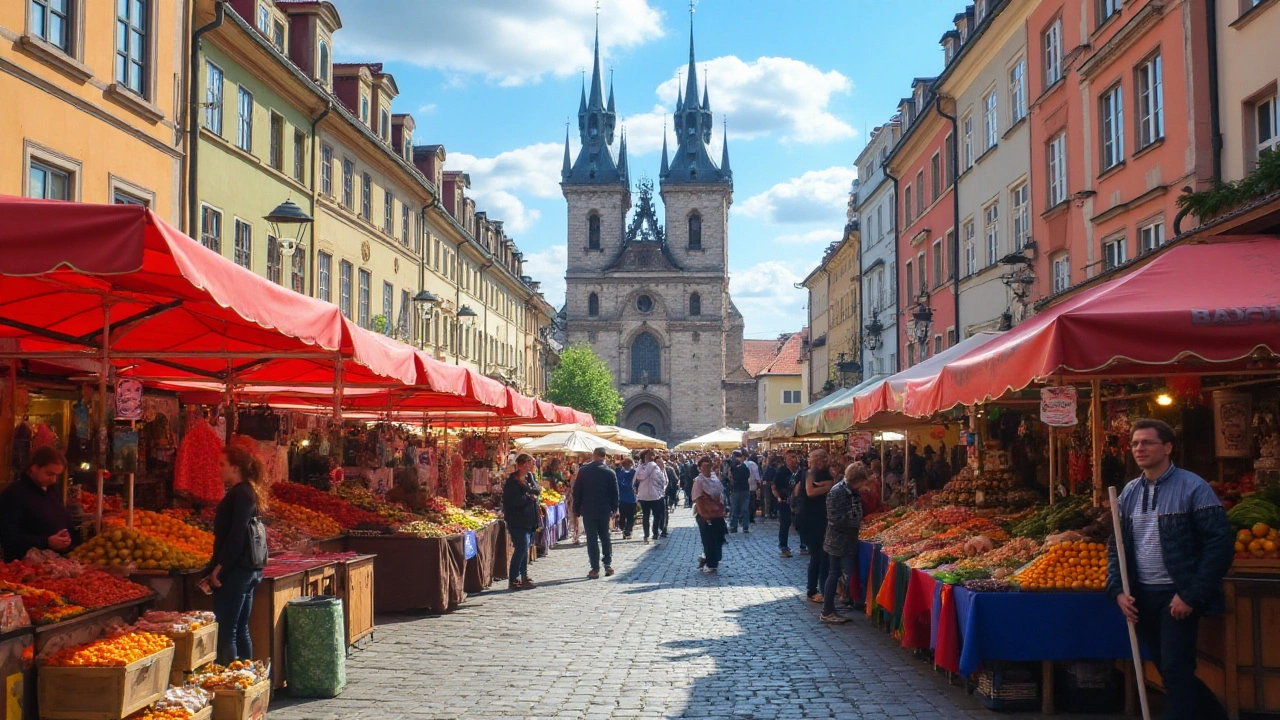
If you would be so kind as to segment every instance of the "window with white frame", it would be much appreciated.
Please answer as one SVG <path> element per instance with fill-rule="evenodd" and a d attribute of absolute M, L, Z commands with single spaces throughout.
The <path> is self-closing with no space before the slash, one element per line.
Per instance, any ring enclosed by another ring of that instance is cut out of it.
<path fill-rule="evenodd" d="M 943 340 L 942 335 L 939 334 L 934 336 L 933 341 L 933 354 L 936 355 L 943 351 Z"/>
<path fill-rule="evenodd" d="M 917 256 L 918 287 L 921 293 L 925 293 L 929 290 L 927 268 L 927 263 L 925 254 L 922 250 Z"/>
<path fill-rule="evenodd" d="M 1030 234 L 1029 203 L 1029 193 L 1028 184 L 1024 182 L 1016 186 L 1010 191 L 1011 209 L 1011 231 L 1012 249 L 1016 251 L 1022 249 L 1026 244 Z"/>
<path fill-rule="evenodd" d="M 392 284 L 384 281 L 383 285 L 382 302 L 382 314 L 389 329 L 393 327 L 394 305 L 394 290 Z"/>
<path fill-rule="evenodd" d="M 362 173 L 362 196 L 361 215 L 366 221 L 371 221 L 372 193 L 372 179 L 369 173 Z"/>
<path fill-rule="evenodd" d="M 971 113 L 967 113 L 961 121 L 963 138 L 962 145 L 962 160 L 964 169 L 967 170 L 973 166 L 975 160 L 974 147 L 974 137 L 973 118 Z"/>
<path fill-rule="evenodd" d="M 908 260 L 905 265 L 906 293 L 905 301 L 909 303 L 914 302 L 916 296 L 915 292 L 914 265 L 912 261 Z"/>
<path fill-rule="evenodd" d="M 986 96 L 984 100 L 983 115 L 985 138 L 984 152 L 990 150 L 998 144 L 999 136 L 998 105 L 998 92 L 993 88 Z"/>
<path fill-rule="evenodd" d="M 368 96 L 363 95 L 361 96 L 360 111 L 360 120 L 368 127 L 370 120 L 370 108 Z"/>
<path fill-rule="evenodd" d="M 222 212 L 206 205 L 202 205 L 201 212 L 201 244 L 217 253 L 221 253 Z"/>
<path fill-rule="evenodd" d="M 238 117 L 236 146 L 247 152 L 252 152 L 253 112 L 254 108 L 253 95 L 246 87 L 238 86 Z"/>
<path fill-rule="evenodd" d="M 1138 235 L 1139 241 L 1139 252 L 1144 253 L 1155 250 L 1163 244 L 1165 240 L 1165 229 L 1163 220 L 1153 221 L 1139 227 Z"/>
<path fill-rule="evenodd" d="M 333 195 L 333 150 L 331 146 L 324 144 L 321 147 L 321 193 L 332 198 Z"/>
<path fill-rule="evenodd" d="M 953 186 L 955 182 L 957 174 L 956 166 L 957 149 L 955 144 L 957 140 L 953 134 L 948 133 L 944 142 L 944 154 L 942 162 L 946 170 L 945 175 L 947 188 Z"/>
<path fill-rule="evenodd" d="M 1097 12 L 1097 25 L 1100 26 L 1113 16 L 1120 12 L 1123 0 L 1096 0 Z"/>
<path fill-rule="evenodd" d="M 282 257 L 278 240 L 273 235 L 267 235 L 267 278 L 272 282 L 278 284 L 282 284 Z"/>
<path fill-rule="evenodd" d="M 384 207 L 383 230 L 388 234 L 394 235 L 394 196 L 389 192 L 384 192 Z"/>
<path fill-rule="evenodd" d="M 1125 263 L 1127 259 L 1127 252 L 1125 238 L 1121 236 L 1111 240 L 1105 241 L 1102 245 L 1103 263 L 1103 270 L 1109 270 L 1119 266 Z"/>
<path fill-rule="evenodd" d="M 1102 94 L 1099 101 L 1101 154 L 1100 160 L 1103 171 L 1115 166 L 1124 160 L 1124 125 L 1123 92 L 1121 85 L 1117 85 Z"/>
<path fill-rule="evenodd" d="M 1137 103 L 1138 135 L 1137 140 L 1139 148 L 1146 147 L 1164 137 L 1163 104 L 1163 76 L 1161 55 L 1157 54 L 1139 67 L 1137 71 Z"/>
<path fill-rule="evenodd" d="M 348 319 L 352 319 L 352 287 L 354 266 L 349 262 L 344 260 L 340 262 L 340 286 L 339 291 L 340 303 L 339 301 L 340 310 Z"/>
<path fill-rule="evenodd" d="M 72 54 L 74 46 L 72 28 L 72 3 L 84 0 L 30 0 L 30 23 L 31 33 L 47 43 L 58 48 L 68 55 Z"/>
<path fill-rule="evenodd" d="M 1010 69 L 1009 78 L 1009 85 L 1011 125 L 1016 124 L 1025 117 L 1027 109 L 1027 101 L 1025 77 L 1026 67 L 1026 58 L 1020 58 L 1016 64 Z"/>
<path fill-rule="evenodd" d="M 270 36 L 271 30 L 271 14 L 267 4 L 262 4 L 258 6 L 257 29 L 265 35 Z"/>
<path fill-rule="evenodd" d="M 115 82 L 133 92 L 144 97 L 148 97 L 149 35 L 149 12 L 150 0 L 121 0 L 117 5 L 117 31 L 115 61 Z"/>
<path fill-rule="evenodd" d="M 272 25 L 272 30 L 271 37 L 272 43 L 280 53 L 285 53 L 285 27 L 283 23 L 279 21 L 274 21 Z"/>
<path fill-rule="evenodd" d="M 234 222 L 234 248 L 233 259 L 235 263 L 251 270 L 252 248 L 252 227 L 247 223 L 237 218 Z"/>
<path fill-rule="evenodd" d="M 407 203 L 402 203 L 401 208 L 401 244 L 408 247 L 410 243 L 411 225 L 411 218 L 410 209 Z"/>
<path fill-rule="evenodd" d="M 305 294 L 305 265 L 307 257 L 305 252 L 295 252 L 291 258 L 291 288 L 296 292 Z"/>
<path fill-rule="evenodd" d="M 1052 259 L 1052 290 L 1054 294 L 1064 292 L 1070 285 L 1070 272 L 1069 255 L 1063 254 Z"/>
<path fill-rule="evenodd" d="M 1063 48 L 1063 23 L 1060 16 L 1047 28 L 1042 37 L 1042 44 L 1044 56 L 1044 85 L 1046 89 L 1058 82 L 1062 78 L 1063 72 L 1062 68 Z"/>
<path fill-rule="evenodd" d="M 318 298 L 329 303 L 332 297 L 331 288 L 332 256 L 326 252 L 319 252 L 317 258 L 317 264 Z"/>
<path fill-rule="evenodd" d="M 279 115 L 273 112 L 269 114 L 269 163 L 272 168 L 278 171 L 283 171 L 283 165 L 284 119 Z"/>
<path fill-rule="evenodd" d="M 940 240 L 934 242 L 932 246 L 932 275 L 933 287 L 938 287 L 942 285 L 944 273 L 943 252 L 943 242 Z"/>
<path fill-rule="evenodd" d="M 319 41 L 319 76 L 321 84 L 327 86 L 329 83 L 329 74 L 330 52 L 328 43 L 324 40 Z"/>
<path fill-rule="evenodd" d="M 205 127 L 218 136 L 222 136 L 223 120 L 223 95 L 224 75 L 222 69 L 207 60 L 206 68 Z"/>
<path fill-rule="evenodd" d="M 1060 133 L 1050 140 L 1047 146 L 1047 176 L 1048 206 L 1052 208 L 1067 200 L 1066 139 L 1066 132 Z"/>
<path fill-rule="evenodd" d="M 984 229 L 986 245 L 986 262 L 987 266 L 994 265 L 1000 258 L 1000 242 L 999 213 L 998 202 L 994 202 L 984 209 Z"/>
<path fill-rule="evenodd" d="M 904 211 L 903 209 L 905 223 L 909 226 L 913 220 L 913 188 L 909 183 L 905 189 L 903 194 L 904 202 Z"/>
<path fill-rule="evenodd" d="M 384 141 L 389 143 L 391 141 L 390 114 L 386 109 L 382 109 L 380 113 L 380 136 Z"/>
<path fill-rule="evenodd" d="M 965 276 L 974 275 L 978 269 L 976 249 L 976 230 L 975 223 L 971 220 L 967 220 L 963 226 L 963 243 L 965 262 Z"/>
<path fill-rule="evenodd" d="M 27 196 L 35 199 L 58 200 L 71 200 L 73 195 L 73 178 L 72 174 L 64 170 L 32 160 L 29 164 L 28 173 L 28 187 Z"/>
<path fill-rule="evenodd" d="M 1256 157 L 1261 157 L 1263 153 L 1274 151 L 1280 143 L 1280 120 L 1277 113 L 1278 108 L 1277 95 L 1273 94 L 1269 97 L 1254 102 L 1252 116 L 1254 123 L 1254 134 Z"/>
<path fill-rule="evenodd" d="M 354 181 L 354 162 L 344 157 L 342 172 L 342 204 L 349 210 L 354 210 L 354 191 L 353 187 Z"/>
<path fill-rule="evenodd" d="M 917 172 L 916 181 L 916 204 L 915 213 L 917 217 L 923 216 L 926 207 L 925 194 L 924 169 Z"/>
<path fill-rule="evenodd" d="M 300 182 L 304 181 L 305 162 L 306 135 L 300 130 L 295 130 L 294 136 L 293 153 L 293 177 Z"/>
<path fill-rule="evenodd" d="M 801 390 L 783 390 L 783 404 L 801 404 Z"/>

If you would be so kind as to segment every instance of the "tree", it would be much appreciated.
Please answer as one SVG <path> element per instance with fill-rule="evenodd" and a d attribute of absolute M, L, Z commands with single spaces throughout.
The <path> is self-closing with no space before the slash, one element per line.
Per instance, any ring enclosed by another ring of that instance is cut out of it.
<path fill-rule="evenodd" d="M 599 358 L 589 346 L 582 344 L 568 347 L 561 353 L 559 364 L 553 370 L 546 398 L 552 402 L 592 414 L 598 424 L 614 424 L 623 405 L 622 398 L 615 388 L 612 374 L 603 360 Z"/>

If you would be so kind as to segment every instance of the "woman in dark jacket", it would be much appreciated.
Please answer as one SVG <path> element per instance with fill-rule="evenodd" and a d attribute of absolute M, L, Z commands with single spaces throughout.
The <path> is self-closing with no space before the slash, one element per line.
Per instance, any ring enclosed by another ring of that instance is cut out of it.
<path fill-rule="evenodd" d="M 505 480 L 503 492 L 503 503 L 504 517 L 513 548 L 508 577 L 510 589 L 529 589 L 535 587 L 527 574 L 529 551 L 535 533 L 539 525 L 539 507 L 541 490 L 532 471 L 533 459 L 529 454 L 520 454 L 516 459 L 516 470 Z"/>
<path fill-rule="evenodd" d="M 265 504 L 262 462 L 240 447 L 230 446 L 223 449 L 219 467 L 222 479 L 228 488 L 215 513 L 213 556 L 205 570 L 207 575 L 200 583 L 201 589 L 213 595 L 213 609 L 219 625 L 217 662 L 225 666 L 236 659 L 251 659 L 254 653 L 248 627 L 254 590 L 264 577 L 253 558 L 250 524 Z"/>

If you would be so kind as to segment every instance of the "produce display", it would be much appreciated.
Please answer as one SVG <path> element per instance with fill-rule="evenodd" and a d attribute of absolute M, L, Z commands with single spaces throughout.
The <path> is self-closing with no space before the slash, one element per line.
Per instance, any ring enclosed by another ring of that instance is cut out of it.
<path fill-rule="evenodd" d="M 414 515 L 404 507 L 399 505 L 378 500 L 370 489 L 361 484 L 356 480 L 350 480 L 336 486 L 333 491 L 336 495 L 349 503 L 353 506 L 376 515 L 384 522 L 392 525 L 410 521 Z"/>
<path fill-rule="evenodd" d="M 197 528 L 177 518 L 164 514 L 143 510 L 134 510 L 134 530 L 145 536 L 165 543 L 185 552 L 206 560 L 212 556 L 214 538 L 212 533 Z M 111 518 L 108 522 L 112 527 L 123 526 L 124 519 Z"/>
<path fill-rule="evenodd" d="M 148 587 L 125 580 L 96 569 L 86 568 L 84 573 L 78 578 L 66 578 L 39 582 L 38 587 L 57 593 L 73 603 L 93 609 L 111 606 L 151 596 L 152 592 Z"/>
<path fill-rule="evenodd" d="M 149 632 L 171 636 L 188 634 L 214 623 L 216 619 L 212 612 L 199 611 L 185 612 L 149 611 L 131 626 L 134 630 L 142 632 Z"/>
<path fill-rule="evenodd" d="M 294 526 L 314 538 L 324 539 L 334 537 L 341 534 L 343 528 L 330 517 L 301 506 L 282 501 L 276 500 L 269 505 L 266 513 L 268 520 L 282 520 Z"/>
<path fill-rule="evenodd" d="M 991 578 L 980 578 L 966 581 L 963 584 L 966 589 L 977 592 L 1010 592 L 1016 589 L 1012 584 L 1007 581 Z"/>
<path fill-rule="evenodd" d="M 1030 504 L 1025 493 L 1014 494 L 1019 486 L 1011 471 L 1004 469 L 979 473 L 966 466 L 951 480 L 933 500 L 936 505 L 957 505 L 988 508 L 1010 507 L 1016 502 L 1023 505 Z M 1034 493 L 1029 497 L 1034 503 Z"/>
<path fill-rule="evenodd" d="M 219 466 L 223 442 L 208 422 L 193 422 L 182 440 L 175 459 L 174 492 L 184 493 L 201 502 L 215 504 L 221 499 L 224 493 L 224 487 L 220 477 Z"/>
<path fill-rule="evenodd" d="M 1087 535 L 1094 537 L 1105 537 L 1110 527 L 1110 514 L 1105 508 L 1093 508 L 1088 495 L 1077 495 L 1060 501 L 1053 505 L 1047 506 L 1010 529 L 1013 536 L 1043 539 L 1048 535 L 1070 530 L 1081 530 Z"/>
<path fill-rule="evenodd" d="M 541 492 L 541 496 L 540 497 L 543 504 L 547 506 L 553 506 L 562 502 L 564 499 L 563 495 L 559 492 L 550 488 L 544 488 Z"/>
<path fill-rule="evenodd" d="M 79 501 L 85 512 L 89 514 L 96 514 L 98 505 L 99 497 L 96 493 L 87 490 L 81 489 L 79 493 Z M 106 495 L 103 507 L 103 512 L 118 512 L 122 511 L 122 504 L 121 500 L 118 496 L 110 495 Z"/>
<path fill-rule="evenodd" d="M 155 707 L 159 710 L 183 709 L 192 714 L 199 712 L 212 703 L 212 695 L 201 687 L 187 685 L 183 687 L 171 687 L 166 691 L 165 698 L 157 703 Z"/>
<path fill-rule="evenodd" d="M 99 569 L 85 566 L 73 559 L 64 558 L 50 551 L 34 550 L 27 554 L 27 558 L 0 565 L 0 581 L 21 589 L 11 590 L 23 597 L 28 612 L 36 623 L 55 622 L 81 613 L 86 609 L 96 609 L 150 596 L 150 588 L 111 575 Z M 53 598 L 31 590 L 47 591 Z"/>
<path fill-rule="evenodd" d="M 88 644 L 66 648 L 43 661 L 44 665 L 68 667 L 122 667 L 160 652 L 174 644 L 167 636 L 143 632 L 131 632 L 118 636 L 99 639 Z"/>
<path fill-rule="evenodd" d="M 1078 541 L 1056 544 L 1016 575 L 1015 580 L 1023 591 L 1056 591 L 1085 590 L 1098 591 L 1104 589 L 1107 569 L 1107 553 L 1105 544 Z"/>
<path fill-rule="evenodd" d="M 103 566 L 134 568 L 145 570 L 196 570 L 207 564 L 211 549 L 208 555 L 201 556 L 179 548 L 165 541 L 126 527 L 106 527 L 101 534 L 73 550 L 70 556 L 82 563 Z"/>
<path fill-rule="evenodd" d="M 190 683 L 211 692 L 222 690 L 243 690 L 266 680 L 270 673 L 269 666 L 260 661 L 250 661 L 238 660 L 225 667 L 215 664 L 211 664 L 191 675 Z"/>
<path fill-rule="evenodd" d="M 20 598 L 31 621 L 38 625 L 51 624 L 83 614 L 87 608 L 67 602 L 56 593 L 22 584 L 0 580 L 0 593 L 12 593 Z"/>
<path fill-rule="evenodd" d="M 1236 559 L 1275 559 L 1280 557 L 1276 549 L 1280 546 L 1280 541 L 1277 530 L 1266 523 L 1258 523 L 1250 527 L 1238 529 L 1235 544 Z"/>
<path fill-rule="evenodd" d="M 328 493 L 300 484 L 288 482 L 278 482 L 271 485 L 271 494 L 274 499 L 301 506 L 328 517 L 345 529 L 371 530 L 385 533 L 390 526 L 386 519 L 376 514 L 359 508 L 334 494 Z"/>

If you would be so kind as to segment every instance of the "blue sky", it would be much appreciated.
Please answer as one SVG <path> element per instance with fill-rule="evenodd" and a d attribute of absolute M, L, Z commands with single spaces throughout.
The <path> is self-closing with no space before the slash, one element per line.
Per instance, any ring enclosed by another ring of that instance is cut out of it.
<path fill-rule="evenodd" d="M 717 125 L 711 155 L 719 159 L 720 123 L 727 117 L 736 196 L 730 218 L 730 263 L 732 296 L 745 316 L 747 337 L 763 338 L 798 329 L 806 322 L 806 293 L 793 287 L 815 266 L 827 244 L 840 238 L 853 164 L 869 130 L 890 117 L 913 77 L 935 75 L 943 64 L 938 40 L 965 4 L 957 0 L 792 0 L 700 0 L 694 16 L 698 66 L 709 76 L 710 98 Z M 383 62 L 401 89 L 395 110 L 415 115 L 417 143 L 443 143 L 447 152 L 446 168 L 469 171 L 479 208 L 500 219 L 528 257 L 527 268 L 558 308 L 563 299 L 566 207 L 558 186 L 566 119 L 575 124 L 583 69 L 590 69 L 595 0 L 334 0 L 344 22 L 336 40 L 339 61 Z M 656 181 L 664 121 L 674 108 L 678 74 L 687 66 L 689 19 L 688 0 L 600 0 L 600 33 L 606 76 L 612 67 L 619 115 L 626 127 L 633 180 L 645 175 Z"/>

